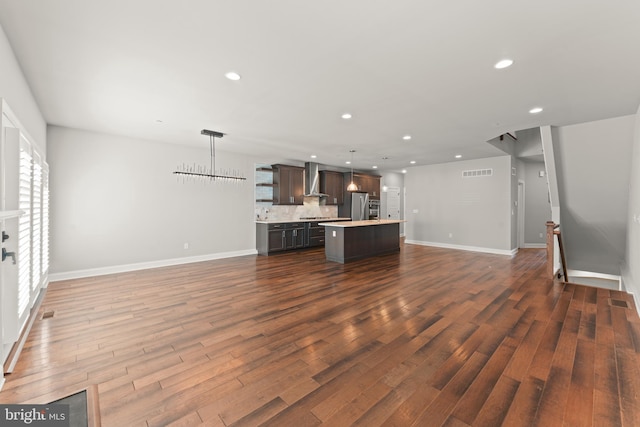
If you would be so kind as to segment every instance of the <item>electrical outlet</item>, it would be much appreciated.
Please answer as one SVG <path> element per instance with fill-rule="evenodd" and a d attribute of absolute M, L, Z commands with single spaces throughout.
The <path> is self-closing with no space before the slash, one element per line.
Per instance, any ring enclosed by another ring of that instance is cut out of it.
<path fill-rule="evenodd" d="M 543 233 L 539 233 L 539 238 L 543 238 Z"/>
<path fill-rule="evenodd" d="M 453 233 L 449 233 L 448 237 L 451 238 L 453 238 Z"/>
<path fill-rule="evenodd" d="M 189 249 L 189 243 L 184 243 L 184 247 L 185 251 L 187 249 Z"/>
<path fill-rule="evenodd" d="M 336 237 L 336 232 L 334 229 L 332 232 L 332 237 Z"/>

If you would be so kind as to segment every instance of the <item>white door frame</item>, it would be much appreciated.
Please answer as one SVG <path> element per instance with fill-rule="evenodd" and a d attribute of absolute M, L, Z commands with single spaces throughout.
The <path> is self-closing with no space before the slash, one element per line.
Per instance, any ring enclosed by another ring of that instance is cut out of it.
<path fill-rule="evenodd" d="M 522 180 L 518 180 L 517 219 L 517 248 L 525 248 L 525 182 Z"/>

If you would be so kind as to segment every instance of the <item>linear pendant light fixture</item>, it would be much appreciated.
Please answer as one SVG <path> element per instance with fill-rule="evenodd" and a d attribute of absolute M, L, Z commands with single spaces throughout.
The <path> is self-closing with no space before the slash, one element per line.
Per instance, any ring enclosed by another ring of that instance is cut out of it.
<path fill-rule="evenodd" d="M 222 138 L 225 134 L 219 132 L 203 129 L 201 132 L 202 135 L 208 135 L 210 139 L 210 166 L 208 170 L 206 166 L 182 164 L 176 168 L 178 169 L 172 173 L 176 175 L 188 178 L 193 178 L 197 180 L 206 180 L 218 182 L 241 182 L 246 180 L 246 177 L 238 176 L 238 172 L 235 170 L 223 170 L 219 172 L 216 170 L 215 159 L 215 137 Z"/>
<path fill-rule="evenodd" d="M 347 191 L 353 192 L 358 190 L 358 188 L 356 184 L 354 183 L 353 174 L 353 153 L 356 151 L 352 149 L 351 151 L 350 149 L 351 157 L 351 163 L 350 161 L 351 169 L 351 181 L 349 185 L 347 187 Z"/>

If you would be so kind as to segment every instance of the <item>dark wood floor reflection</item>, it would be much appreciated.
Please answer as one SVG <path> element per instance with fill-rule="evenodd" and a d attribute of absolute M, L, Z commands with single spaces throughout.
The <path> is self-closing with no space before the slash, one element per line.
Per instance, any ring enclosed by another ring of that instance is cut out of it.
<path fill-rule="evenodd" d="M 305 427 L 317 425 L 516 426 L 640 426 L 640 322 L 631 297 L 624 293 L 559 283 L 545 279 L 545 250 L 521 250 L 515 258 L 404 244 L 400 253 L 342 265 L 325 261 L 321 249 L 269 257 L 243 257 L 51 284 L 39 314 L 54 310 L 54 317 L 36 320 L 15 372 L 9 376 L 0 397 L 2 403 L 46 402 L 90 384 L 98 384 L 102 423 L 106 426 L 133 426 L 260 425 Z"/>

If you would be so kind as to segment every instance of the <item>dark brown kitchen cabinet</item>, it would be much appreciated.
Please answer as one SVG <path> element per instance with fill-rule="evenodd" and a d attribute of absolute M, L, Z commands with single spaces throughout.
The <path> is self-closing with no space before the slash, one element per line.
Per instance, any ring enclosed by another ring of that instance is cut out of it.
<path fill-rule="evenodd" d="M 380 176 L 364 174 L 362 173 L 353 173 L 353 182 L 357 187 L 359 192 L 365 192 L 369 194 L 369 200 L 380 200 Z M 344 173 L 344 189 L 351 181 L 351 173 Z"/>
<path fill-rule="evenodd" d="M 380 200 L 381 192 L 381 187 L 380 185 L 381 179 L 379 176 L 375 176 L 371 175 L 370 177 L 369 175 L 368 190 L 370 200 Z"/>
<path fill-rule="evenodd" d="M 305 247 L 305 228 L 303 224 L 296 224 L 294 229 L 287 230 L 285 242 L 286 242 L 286 249 L 297 249 Z"/>
<path fill-rule="evenodd" d="M 306 246 L 313 247 L 324 246 L 325 242 L 325 227 L 318 225 L 321 221 L 315 221 L 313 222 L 307 223 L 306 235 L 308 242 Z"/>
<path fill-rule="evenodd" d="M 267 233 L 268 240 L 267 241 L 267 245 L 264 249 L 265 253 L 281 251 L 285 250 L 286 246 L 284 235 L 285 231 L 284 228 L 276 227 L 276 229 L 270 229 Z"/>
<path fill-rule="evenodd" d="M 278 223 L 270 224 L 260 223 L 256 224 L 256 244 L 258 253 L 262 255 L 268 255 L 272 253 L 305 247 L 306 236 L 305 235 L 305 224 L 301 222 L 293 222 L 291 223 Z"/>
<path fill-rule="evenodd" d="M 273 204 L 280 205 L 302 205 L 304 193 L 304 168 L 300 167 L 276 164 L 278 165 L 273 165 L 273 183 L 274 185 Z"/>
<path fill-rule="evenodd" d="M 320 171 L 320 192 L 326 194 L 327 194 L 326 205 L 342 205 L 344 202 L 344 194 L 345 188 L 343 175 L 341 172 L 329 171 Z"/>

